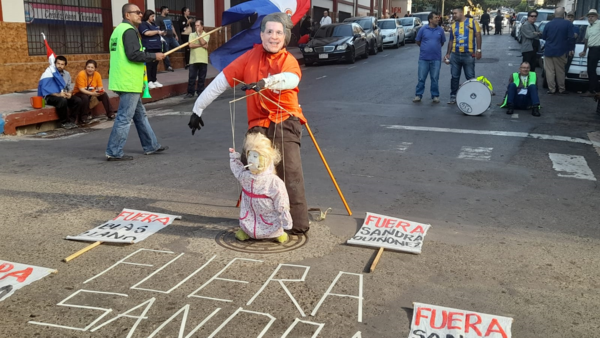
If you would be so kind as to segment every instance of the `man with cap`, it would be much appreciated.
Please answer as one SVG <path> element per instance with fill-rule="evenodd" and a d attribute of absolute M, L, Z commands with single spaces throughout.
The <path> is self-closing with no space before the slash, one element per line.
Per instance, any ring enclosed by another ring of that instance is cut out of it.
<path fill-rule="evenodd" d="M 597 9 L 590 9 L 587 15 L 588 21 L 590 24 L 585 33 L 585 41 L 584 50 L 578 55 L 583 58 L 587 54 L 587 71 L 589 83 L 589 95 L 594 96 L 597 91 L 598 80 L 597 69 L 598 62 L 600 61 L 600 24 L 597 23 L 598 17 Z M 589 54 L 587 52 L 589 48 Z"/>
<path fill-rule="evenodd" d="M 276 169 L 277 175 L 284 181 L 289 196 L 290 208 L 293 224 L 290 233 L 298 235 L 306 233 L 309 229 L 308 211 L 305 195 L 303 175 L 300 153 L 302 126 L 306 121 L 298 102 L 298 86 L 301 76 L 300 67 L 295 57 L 285 49 L 291 38 L 292 23 L 286 13 L 271 13 L 264 17 L 261 24 L 261 44 L 255 44 L 252 49 L 238 57 L 221 72 L 200 95 L 194 105 L 188 126 L 192 129 L 192 134 L 203 126 L 202 113 L 221 93 L 243 82 L 242 90 L 245 90 L 247 95 L 248 134 L 261 133 L 267 136 L 282 155 L 282 160 Z M 245 164 L 246 159 L 243 155 L 241 160 Z"/>

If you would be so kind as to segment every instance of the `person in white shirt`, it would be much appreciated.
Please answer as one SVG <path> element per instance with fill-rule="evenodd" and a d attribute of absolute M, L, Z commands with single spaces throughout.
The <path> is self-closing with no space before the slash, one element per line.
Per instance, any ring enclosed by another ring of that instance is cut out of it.
<path fill-rule="evenodd" d="M 321 27 L 323 25 L 327 25 L 332 23 L 331 17 L 329 17 L 328 12 L 329 11 L 324 11 L 324 15 L 322 19 L 321 17 L 320 23 Z"/>

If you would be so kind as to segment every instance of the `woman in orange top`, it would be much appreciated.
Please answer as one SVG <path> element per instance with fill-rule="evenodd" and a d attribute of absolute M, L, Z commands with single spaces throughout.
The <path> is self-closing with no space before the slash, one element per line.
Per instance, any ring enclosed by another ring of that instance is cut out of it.
<path fill-rule="evenodd" d="M 97 67 L 97 62 L 93 60 L 87 60 L 84 70 L 80 71 L 76 78 L 75 83 L 74 94 L 81 98 L 82 102 L 81 116 L 79 116 L 79 121 L 82 123 L 88 122 L 91 118 L 91 111 L 89 107 L 90 99 L 95 96 L 100 101 L 101 101 L 105 109 L 107 118 L 111 120 L 115 118 L 115 113 L 110 103 L 108 95 L 104 90 L 101 75 L 96 71 Z"/>

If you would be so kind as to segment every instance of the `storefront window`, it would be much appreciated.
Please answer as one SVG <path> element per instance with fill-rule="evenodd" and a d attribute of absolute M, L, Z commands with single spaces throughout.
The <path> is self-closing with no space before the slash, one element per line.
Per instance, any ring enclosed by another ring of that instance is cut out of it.
<path fill-rule="evenodd" d="M 91 54 L 108 52 L 108 40 L 113 28 L 111 8 L 111 0 L 25 0 L 25 16 L 27 24 L 28 45 L 29 55 L 46 55 L 42 34 L 44 33 L 49 44 L 56 54 Z"/>

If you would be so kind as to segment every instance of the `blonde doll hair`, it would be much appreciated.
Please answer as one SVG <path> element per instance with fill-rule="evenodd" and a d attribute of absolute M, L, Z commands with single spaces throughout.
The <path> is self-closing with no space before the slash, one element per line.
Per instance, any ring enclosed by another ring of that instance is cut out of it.
<path fill-rule="evenodd" d="M 260 133 L 253 133 L 248 135 L 247 134 L 244 144 L 244 151 L 247 157 L 250 150 L 254 150 L 261 155 L 260 162 L 261 168 L 258 168 L 262 171 L 269 167 L 270 163 L 276 166 L 281 160 L 281 156 L 278 150 L 273 147 L 271 141 L 267 137 Z"/>

